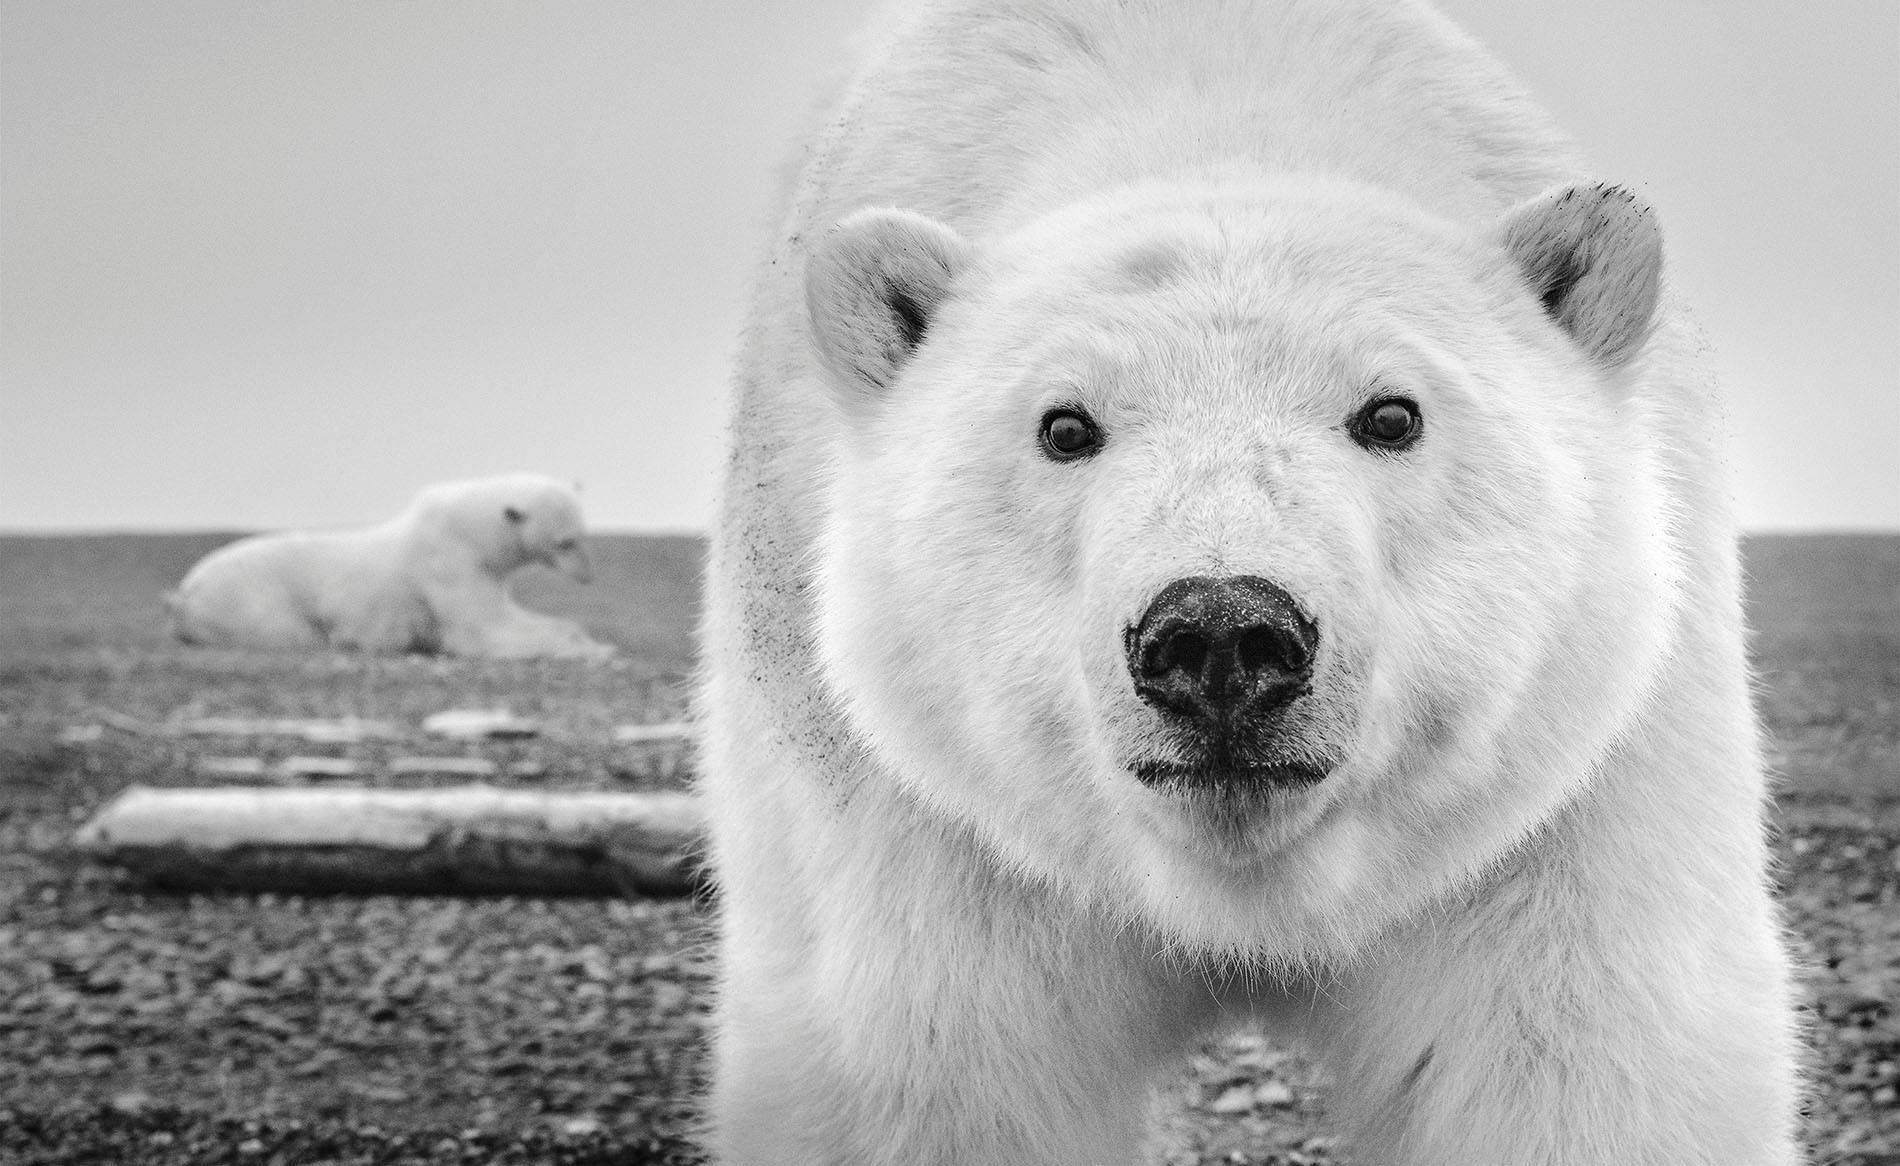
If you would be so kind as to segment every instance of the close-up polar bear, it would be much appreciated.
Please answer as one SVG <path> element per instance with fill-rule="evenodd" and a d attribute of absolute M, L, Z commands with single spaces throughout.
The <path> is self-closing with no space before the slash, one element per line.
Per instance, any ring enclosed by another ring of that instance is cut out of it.
<path fill-rule="evenodd" d="M 710 569 L 701 718 L 723 961 L 706 1140 L 719 1163 L 1095 1164 L 1139 1161 L 1152 1084 L 1222 1026 L 1259 1025 L 1322 1054 L 1354 1161 L 1372 1166 L 1762 1166 L 1795 1162 L 1795 1020 L 1788 962 L 1766 885 L 1762 769 L 1746 668 L 1723 417 L 1697 334 L 1671 290 L 1656 215 L 1631 188 L 1605 183 L 1483 49 L 1426 6 L 1406 0 L 945 0 L 897 8 L 809 153 L 754 304 L 737 375 L 732 451 Z"/>
<path fill-rule="evenodd" d="M 521 473 L 428 486 L 395 518 L 371 527 L 343 531 L 271 533 L 249 537 L 219 548 L 195 565 L 168 599 L 174 635 L 187 642 L 214 646 L 292 649 L 339 648 L 372 652 L 425 652 L 496 658 L 563 657 L 602 659 L 615 652 L 571 621 L 524 609 L 511 600 L 506 583 L 510 574 L 531 563 L 546 565 L 582 583 L 590 578 L 579 499 L 573 486 L 542 474 Z"/>

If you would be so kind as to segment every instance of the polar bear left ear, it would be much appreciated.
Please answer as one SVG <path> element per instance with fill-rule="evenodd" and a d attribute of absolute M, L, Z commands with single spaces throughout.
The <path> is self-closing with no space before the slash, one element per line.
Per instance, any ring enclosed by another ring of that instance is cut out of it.
<path fill-rule="evenodd" d="M 847 217 L 821 241 L 806 263 L 806 300 L 815 347 L 835 378 L 846 406 L 886 389 L 925 338 L 956 276 L 969 263 L 970 245 L 950 227 L 922 215 L 894 209 L 863 209 Z"/>
<path fill-rule="evenodd" d="M 1595 360 L 1612 370 L 1627 364 L 1647 340 L 1659 296 L 1662 255 L 1661 235 L 1652 208 L 1626 188 L 1607 184 L 1579 184 L 1548 191 L 1508 212 L 1502 226 L 1502 244 L 1554 320 Z"/>

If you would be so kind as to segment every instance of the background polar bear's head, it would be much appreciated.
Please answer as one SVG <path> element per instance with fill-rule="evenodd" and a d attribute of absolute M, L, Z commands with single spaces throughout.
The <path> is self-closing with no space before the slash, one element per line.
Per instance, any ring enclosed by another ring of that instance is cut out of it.
<path fill-rule="evenodd" d="M 1384 921 L 1494 858 L 1574 790 L 1629 715 L 1666 647 L 1674 574 L 1660 474 L 1636 374 L 1657 296 L 1661 247 L 1648 209 L 1617 188 L 1566 188 L 1522 206 L 1483 232 L 1438 221 L 1388 195 L 1341 182 L 1135 188 L 1067 209 L 980 247 L 920 215 L 872 209 L 849 217 L 812 255 L 806 280 L 813 336 L 839 409 L 836 469 L 819 572 L 819 642 L 825 673 L 864 739 L 919 796 L 1030 873 L 1111 910 L 1132 911 L 1188 949 L 1298 959 L 1351 948 Z"/>
<path fill-rule="evenodd" d="M 531 563 L 542 563 L 584 583 L 591 579 L 592 567 L 583 542 L 584 524 L 578 491 L 571 484 L 546 475 L 523 472 L 433 485 L 423 490 L 409 509 L 412 523 L 442 528 L 475 549 L 484 566 L 499 576 Z"/>

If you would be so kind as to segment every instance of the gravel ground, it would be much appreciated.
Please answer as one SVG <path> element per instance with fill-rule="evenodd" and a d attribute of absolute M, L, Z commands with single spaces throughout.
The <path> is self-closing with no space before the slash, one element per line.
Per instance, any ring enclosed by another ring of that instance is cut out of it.
<path fill-rule="evenodd" d="M 691 1163 L 691 1105 L 703 1073 L 707 905 L 692 902 L 153 894 L 69 854 L 70 830 L 126 784 L 195 785 L 197 758 L 243 749 L 244 742 L 176 739 L 103 728 L 89 740 L 61 740 L 69 726 L 99 724 L 102 709 L 146 723 L 193 716 L 365 716 L 412 726 L 441 708 L 504 705 L 545 722 L 542 738 L 485 752 L 536 772 L 540 788 L 647 788 L 677 783 L 606 744 L 612 725 L 678 716 L 683 659 L 657 651 L 605 668 L 188 652 L 143 640 L 101 648 L 82 637 L 8 645 L 0 595 L 0 1163 L 215 1163 Z M 1787 632 L 1769 645 L 1768 721 L 1782 744 L 1775 757 L 1797 782 L 1777 808 L 1779 875 L 1791 929 L 1806 964 L 1813 1057 L 1808 1133 L 1818 1164 L 1900 1166 L 1900 790 L 1893 787 L 1900 642 L 1831 625 L 1824 637 Z M 1239 1036 L 1204 1049 L 1164 1094 L 1169 1165 L 1340 1163 L 1325 1117 L 1325 1083 L 1297 1055 Z M 374 768 L 390 749 L 454 751 L 415 735 L 402 742 L 340 749 Z"/>
<path fill-rule="evenodd" d="M 707 905 L 692 902 L 148 894 L 119 874 L 77 862 L 64 847 L 71 828 L 126 774 L 153 785 L 190 782 L 194 755 L 232 745 L 160 741 L 110 730 L 83 746 L 47 742 L 57 716 L 37 726 L 40 749 L 0 754 L 7 805 L 0 816 L 0 1159 L 27 1162 L 277 1163 L 694 1162 L 687 1134 L 703 1056 Z M 1783 898 L 1810 971 L 1816 1083 L 1810 1130 L 1820 1161 L 1873 1164 L 1900 1151 L 1900 1022 L 1891 1005 L 1900 995 L 1900 803 L 1792 798 L 1780 807 Z M 1335 1162 L 1324 1116 L 1324 1085 L 1300 1059 L 1250 1037 L 1204 1049 L 1169 1092 L 1170 1164 Z M 434 704 L 469 682 L 417 661 L 392 665 L 420 675 L 366 679 L 355 665 L 300 665 L 271 685 L 235 660 L 206 661 L 195 690 L 232 675 L 237 691 L 303 694 L 258 713 L 306 714 L 344 687 L 377 692 L 386 681 L 412 705 Z M 646 787 L 668 779 L 618 768 L 588 713 L 523 750 L 553 784 Z M 104 684 L 122 707 L 195 674 L 180 668 L 107 670 Z M 542 692 L 592 683 L 543 668 L 530 677 Z M 39 677 L 38 702 L 72 688 Z M 230 711 L 219 699 L 184 706 Z"/>

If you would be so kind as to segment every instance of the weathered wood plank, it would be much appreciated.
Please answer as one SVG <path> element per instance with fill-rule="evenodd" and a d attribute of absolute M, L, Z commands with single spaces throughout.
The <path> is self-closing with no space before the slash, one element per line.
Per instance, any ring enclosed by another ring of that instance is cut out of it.
<path fill-rule="evenodd" d="M 93 858 L 132 870 L 157 886 L 170 888 L 329 893 L 590 895 L 687 893 L 698 884 L 701 814 L 696 799 L 685 793 L 517 790 L 471 785 L 432 790 L 301 788 L 128 789 L 76 832 L 75 846 Z"/>

